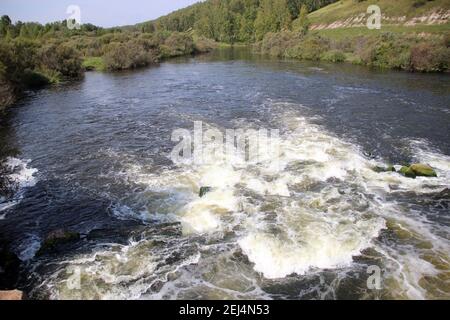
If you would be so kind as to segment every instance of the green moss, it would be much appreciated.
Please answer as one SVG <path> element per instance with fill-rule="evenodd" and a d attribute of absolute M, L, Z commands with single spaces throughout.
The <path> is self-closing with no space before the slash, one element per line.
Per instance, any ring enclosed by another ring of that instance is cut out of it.
<path fill-rule="evenodd" d="M 404 166 L 400 169 L 399 173 L 406 177 L 415 179 L 416 178 L 416 174 L 408 167 Z"/>
<path fill-rule="evenodd" d="M 89 71 L 102 71 L 106 70 L 106 67 L 102 57 L 86 57 L 83 62 L 82 67 L 83 65 L 84 70 Z"/>

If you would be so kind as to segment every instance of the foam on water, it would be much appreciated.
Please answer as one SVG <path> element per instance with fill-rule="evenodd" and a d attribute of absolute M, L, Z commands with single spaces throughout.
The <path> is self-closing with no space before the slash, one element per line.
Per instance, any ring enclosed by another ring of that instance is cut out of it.
<path fill-rule="evenodd" d="M 100 246 L 91 254 L 79 255 L 72 259 L 58 262 L 61 267 L 56 267 L 57 271 L 48 279 L 44 280 L 40 287 L 45 287 L 51 299 L 97 299 L 104 300 L 139 299 L 160 282 L 167 281 L 170 274 L 176 273 L 179 268 L 196 263 L 201 256 L 197 253 L 181 253 L 176 264 L 172 265 L 166 264 L 165 260 L 172 254 L 176 253 L 180 248 L 173 247 L 170 242 L 166 243 L 166 247 L 162 248 L 152 240 L 145 240 L 141 241 L 130 241 L 129 245 L 105 244 Z"/>
<path fill-rule="evenodd" d="M 285 116 L 278 121 L 291 129 L 290 133 L 280 139 L 281 155 L 278 165 L 283 169 L 298 163 L 298 168 L 273 171 L 270 157 L 256 167 L 252 164 L 245 166 L 224 166 L 219 160 L 217 165 L 193 166 L 176 170 L 169 170 L 151 178 L 153 187 L 164 189 L 169 185 L 183 192 L 189 192 L 191 199 L 176 212 L 186 234 L 208 234 L 232 228 L 230 217 L 236 224 L 246 226 L 245 230 L 236 231 L 239 235 L 237 242 L 258 271 L 268 278 L 281 278 L 293 273 L 303 274 L 312 268 L 334 268 L 351 265 L 353 256 L 369 246 L 371 241 L 384 226 L 384 221 L 375 214 L 377 203 L 365 197 L 362 190 L 357 194 L 340 195 L 337 190 L 341 182 L 336 182 L 336 186 L 323 187 L 321 192 L 307 190 L 308 184 L 324 182 L 330 179 L 345 180 L 348 176 L 354 179 L 362 179 L 360 172 L 369 169 L 372 163 L 363 157 L 353 145 L 345 143 L 323 131 L 323 129 L 309 123 L 305 118 L 296 116 L 285 111 Z M 263 199 L 270 196 L 282 203 L 272 203 L 276 217 L 267 223 L 267 214 L 263 208 L 268 206 L 272 200 Z M 214 190 L 201 199 L 197 195 L 200 186 L 211 186 Z M 365 209 L 360 212 L 353 210 L 351 201 L 364 203 Z M 259 197 L 249 197 L 243 195 L 247 192 L 257 193 Z M 275 235 L 270 233 L 275 225 L 279 234 Z M 292 192 L 298 193 L 291 197 Z"/>
<path fill-rule="evenodd" d="M 19 203 L 23 196 L 23 192 L 24 192 L 26 188 L 33 187 L 37 181 L 35 176 L 38 171 L 37 169 L 29 167 L 29 161 L 19 159 L 10 157 L 6 160 L 5 164 L 8 171 L 11 172 L 8 177 L 13 183 L 17 184 L 17 191 L 12 200 L 0 197 L 0 212 L 4 211 L 13 207 L 18 203 Z M 0 219 L 4 219 L 5 215 L 0 213 Z"/>
<path fill-rule="evenodd" d="M 255 298 L 268 296 L 260 286 L 264 279 L 282 279 L 294 274 L 300 276 L 324 270 L 350 270 L 355 264 L 355 259 L 368 249 L 374 250 L 385 269 L 385 285 L 389 297 L 424 298 L 431 292 L 424 280 L 446 274 L 430 256 L 436 255 L 447 265 L 449 248 L 448 230 L 432 227 L 427 219 L 404 205 L 388 199 L 388 195 L 403 192 L 425 194 L 448 187 L 450 168 L 449 158 L 434 150 L 429 150 L 413 142 L 418 161 L 427 163 L 436 168 L 439 177 L 435 179 L 420 178 L 413 180 L 394 173 L 377 173 L 372 170 L 374 166 L 384 164 L 364 156 L 358 147 L 331 134 L 300 114 L 301 106 L 270 102 L 273 126 L 286 129 L 279 138 L 280 159 L 264 158 L 260 163 L 232 165 L 217 159 L 217 163 L 151 170 L 130 163 L 128 171 L 120 173 L 120 177 L 144 187 L 139 199 L 147 199 L 147 210 L 139 212 L 124 204 L 115 211 L 120 218 L 134 217 L 148 221 L 176 221 L 181 223 L 182 237 L 169 248 L 180 248 L 202 239 L 197 252 L 161 271 L 157 267 L 166 252 L 154 250 L 149 239 L 85 256 L 80 260 L 70 261 L 70 265 L 80 265 L 87 282 L 95 288 L 102 288 L 100 283 L 115 284 L 113 288 L 98 291 L 93 298 Z M 149 280 L 154 272 L 159 274 L 166 273 L 161 286 L 153 290 L 154 282 Z M 384 229 L 395 233 L 395 241 L 387 243 L 382 240 Z M 227 280 L 219 281 L 209 274 L 209 267 L 219 271 Z M 201 186 L 212 187 L 212 191 L 200 198 L 198 193 Z M 230 256 L 243 252 L 249 262 Z M 64 281 L 60 273 L 48 282 Z M 59 290 L 54 292 L 54 297 L 68 296 Z M 210 242 L 217 246 L 212 251 Z"/>

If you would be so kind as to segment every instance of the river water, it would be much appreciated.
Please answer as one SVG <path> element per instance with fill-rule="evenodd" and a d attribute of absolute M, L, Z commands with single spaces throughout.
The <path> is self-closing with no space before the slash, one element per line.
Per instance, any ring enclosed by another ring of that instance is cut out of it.
<path fill-rule="evenodd" d="M 449 195 L 441 192 L 450 186 L 450 79 L 448 75 L 431 75 L 375 70 L 342 64 L 324 64 L 268 59 L 238 49 L 218 51 L 208 55 L 174 60 L 143 70 L 120 73 L 87 73 L 84 80 L 30 93 L 10 110 L 2 122 L 0 141 L 20 187 L 14 198 L 0 203 L 0 232 L 11 241 L 13 249 L 23 262 L 21 286 L 29 291 L 32 298 L 63 299 L 393 299 L 450 298 L 450 236 Z M 273 170 L 271 158 L 259 163 L 235 165 L 218 161 L 205 164 L 175 165 L 169 156 L 176 143 L 171 141 L 171 133 L 179 127 L 193 132 L 195 121 L 202 121 L 204 128 L 231 129 L 279 129 L 280 156 L 276 163 L 282 170 Z M 376 165 L 415 163 L 428 163 L 436 169 L 439 177 L 410 179 L 393 172 L 377 173 L 371 169 Z M 60 228 L 81 233 L 81 240 L 46 256 L 36 254 L 46 234 Z M 381 286 L 378 290 L 367 285 L 373 270 L 380 270 Z M 203 185 L 213 190 L 201 199 L 198 192 Z"/>

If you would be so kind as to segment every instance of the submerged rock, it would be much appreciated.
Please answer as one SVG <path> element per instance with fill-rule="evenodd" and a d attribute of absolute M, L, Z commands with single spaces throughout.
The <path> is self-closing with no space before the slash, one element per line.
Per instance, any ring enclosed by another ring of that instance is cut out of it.
<path fill-rule="evenodd" d="M 422 164 L 414 164 L 410 166 L 410 170 L 412 170 L 415 174 L 416 176 L 431 177 L 437 177 L 437 174 L 433 168 L 428 165 Z"/>
<path fill-rule="evenodd" d="M 17 290 L 11 290 L 9 291 L 0 291 L 0 300 L 8 301 L 19 300 L 25 300 L 26 298 L 24 292 Z"/>
<path fill-rule="evenodd" d="M 414 171 L 409 167 L 404 166 L 400 169 L 399 173 L 406 177 L 415 179 L 416 177 L 416 175 Z"/>
<path fill-rule="evenodd" d="M 208 193 L 212 191 L 212 188 L 210 187 L 201 187 L 200 189 L 199 196 L 202 197 L 206 195 Z"/>
<path fill-rule="evenodd" d="M 437 194 L 435 197 L 435 198 L 440 199 L 450 199 L 450 189 L 448 188 L 445 189 Z"/>
<path fill-rule="evenodd" d="M 389 165 L 391 166 L 384 167 L 378 166 L 373 167 L 372 170 L 378 173 L 389 172 L 396 172 L 396 168 L 395 170 L 394 166 Z"/>
<path fill-rule="evenodd" d="M 37 254 L 38 255 L 42 255 L 48 252 L 55 250 L 60 245 L 69 243 L 77 241 L 80 239 L 80 234 L 75 232 L 68 231 L 66 230 L 60 229 L 49 233 L 46 237 L 41 246 Z"/>
<path fill-rule="evenodd" d="M 450 207 L 450 189 L 447 188 L 442 191 L 436 194 L 432 197 L 433 204 L 437 207 L 441 209 L 449 209 Z"/>

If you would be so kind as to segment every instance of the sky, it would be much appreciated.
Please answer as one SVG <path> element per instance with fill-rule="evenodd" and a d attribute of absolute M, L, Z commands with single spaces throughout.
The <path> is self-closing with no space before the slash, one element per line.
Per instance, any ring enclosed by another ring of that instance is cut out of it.
<path fill-rule="evenodd" d="M 44 23 L 63 20 L 71 16 L 67 12 L 67 8 L 71 5 L 77 5 L 80 9 L 82 23 L 92 23 L 98 26 L 107 27 L 129 25 L 154 19 L 178 9 L 186 7 L 194 3 L 199 2 L 199 0 L 100 0 L 0 0 L 0 15 L 7 14 L 13 22 L 20 20 L 24 22 L 30 21 Z"/>

